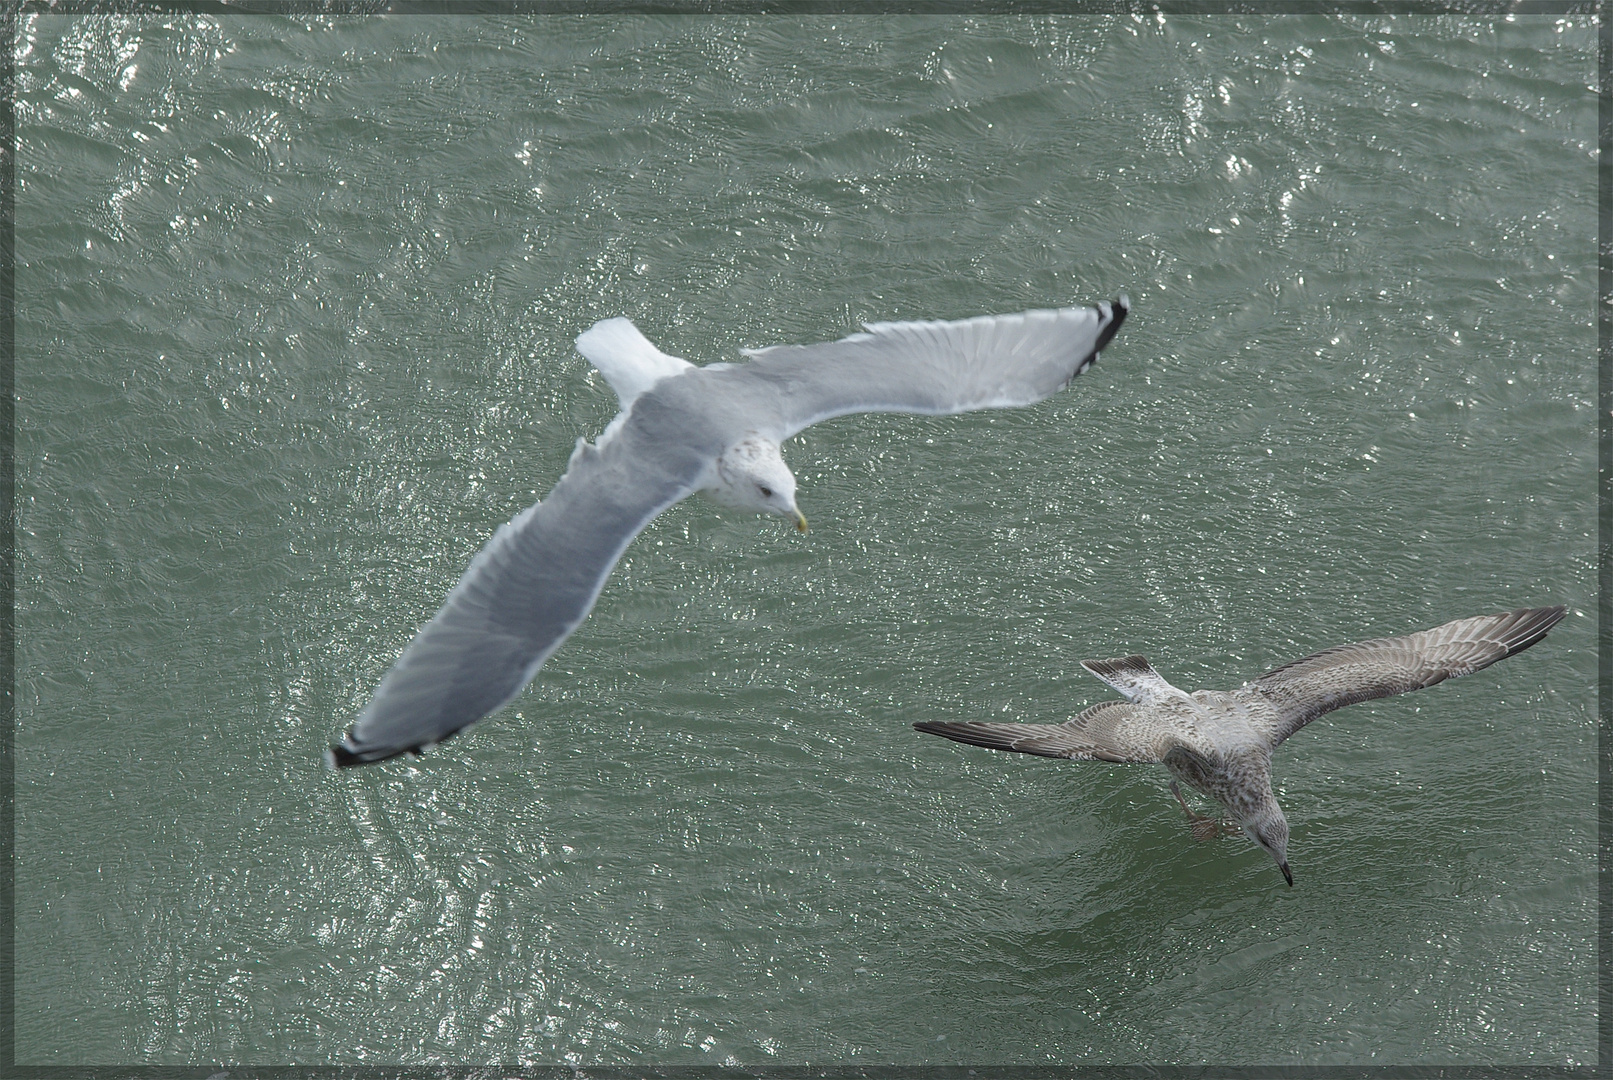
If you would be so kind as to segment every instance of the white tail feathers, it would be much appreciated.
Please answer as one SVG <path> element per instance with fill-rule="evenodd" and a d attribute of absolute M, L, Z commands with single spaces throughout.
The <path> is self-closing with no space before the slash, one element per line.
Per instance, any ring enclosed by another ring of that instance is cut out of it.
<path fill-rule="evenodd" d="M 623 409 L 629 408 L 634 400 L 662 378 L 680 373 L 693 367 L 687 361 L 661 352 L 627 318 L 617 317 L 597 322 L 575 340 L 578 351 L 600 371 L 618 395 Z"/>

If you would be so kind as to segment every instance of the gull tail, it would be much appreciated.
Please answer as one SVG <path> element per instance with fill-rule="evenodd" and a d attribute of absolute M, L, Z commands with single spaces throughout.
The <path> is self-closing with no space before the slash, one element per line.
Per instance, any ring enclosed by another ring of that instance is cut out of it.
<path fill-rule="evenodd" d="M 1124 657 L 1096 660 L 1082 660 L 1081 666 L 1134 703 L 1154 704 L 1187 698 L 1186 693 L 1171 684 L 1152 667 L 1143 655 L 1132 654 Z"/>
<path fill-rule="evenodd" d="M 636 398 L 661 379 L 694 368 L 688 361 L 661 352 L 627 318 L 617 317 L 599 321 L 576 339 L 576 347 L 604 376 L 618 395 L 623 410 L 628 409 Z"/>

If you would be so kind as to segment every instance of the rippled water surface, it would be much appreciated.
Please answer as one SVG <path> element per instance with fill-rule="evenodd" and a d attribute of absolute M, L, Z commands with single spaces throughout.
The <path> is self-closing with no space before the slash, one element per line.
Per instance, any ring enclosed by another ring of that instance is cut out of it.
<path fill-rule="evenodd" d="M 24 15 L 17 85 L 17 1061 L 30 1064 L 505 1063 L 1581 1063 L 1595 1061 L 1595 25 L 1587 19 L 1052 17 L 229 17 Z M 789 442 L 810 534 L 689 501 L 659 518 L 628 551 L 590 618 L 515 705 L 425 757 L 336 776 L 319 759 L 494 528 L 548 491 L 579 437 L 598 435 L 616 399 L 570 344 L 596 318 L 626 314 L 667 351 L 709 364 L 750 345 L 834 339 L 866 320 L 963 316 L 1109 298 L 1127 290 L 1134 313 L 1098 366 L 1040 406 L 952 418 L 847 416 Z M 1459 682 L 1329 715 L 1283 747 L 1274 764 L 1297 886 L 1243 839 L 1193 842 L 1158 770 L 995 754 L 913 732 L 917 719 L 1057 721 L 1112 694 L 1077 662 L 1139 650 L 1183 687 L 1226 687 L 1325 645 L 1555 601 L 1571 613 L 1541 646 Z"/>

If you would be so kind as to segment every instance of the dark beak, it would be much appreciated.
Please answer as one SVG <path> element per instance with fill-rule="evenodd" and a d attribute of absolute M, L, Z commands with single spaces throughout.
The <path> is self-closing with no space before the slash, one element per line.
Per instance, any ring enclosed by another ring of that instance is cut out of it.
<path fill-rule="evenodd" d="M 1287 862 L 1279 863 L 1279 868 L 1283 875 L 1289 886 L 1292 887 L 1294 883 L 1293 876 Z"/>

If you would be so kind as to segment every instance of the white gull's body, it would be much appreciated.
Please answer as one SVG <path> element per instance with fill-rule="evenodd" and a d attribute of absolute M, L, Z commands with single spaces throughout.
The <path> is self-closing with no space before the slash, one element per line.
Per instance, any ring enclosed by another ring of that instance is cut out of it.
<path fill-rule="evenodd" d="M 1169 684 L 1141 655 L 1082 662 L 1082 666 L 1125 696 L 1127 701 L 1100 703 L 1061 725 L 970 722 L 922 722 L 916 729 L 969 744 L 1044 756 L 1126 763 L 1163 763 L 1173 776 L 1172 789 L 1181 801 L 1177 780 L 1217 800 L 1250 838 L 1270 853 L 1290 886 L 1294 881 L 1285 856 L 1290 827 L 1269 786 L 1271 754 L 1285 739 L 1315 718 L 1349 704 L 1415 690 L 1476 671 L 1538 643 L 1564 615 L 1565 607 L 1553 606 L 1464 619 L 1402 637 L 1374 639 L 1331 648 L 1272 670 L 1232 691 L 1185 692 Z M 1188 811 L 1200 836 L 1205 822 Z"/>
<path fill-rule="evenodd" d="M 436 614 L 415 636 L 342 741 L 332 746 L 327 761 L 338 768 L 380 761 L 440 742 L 513 699 L 585 617 L 624 549 L 659 513 L 698 490 L 742 510 L 778 515 L 807 526 L 795 500 L 796 481 L 779 454 L 780 443 L 814 423 L 848 413 L 881 411 L 938 414 L 1029 405 L 1059 391 L 1090 365 L 1121 325 L 1129 306 L 1124 297 L 1112 303 L 940 322 L 877 323 L 837 342 L 747 350 L 748 363 L 698 367 L 659 351 L 627 319 L 605 319 L 577 338 L 577 347 L 605 376 L 621 400 L 621 411 L 593 446 L 580 439 L 566 471 L 546 498 L 497 530 Z"/>

